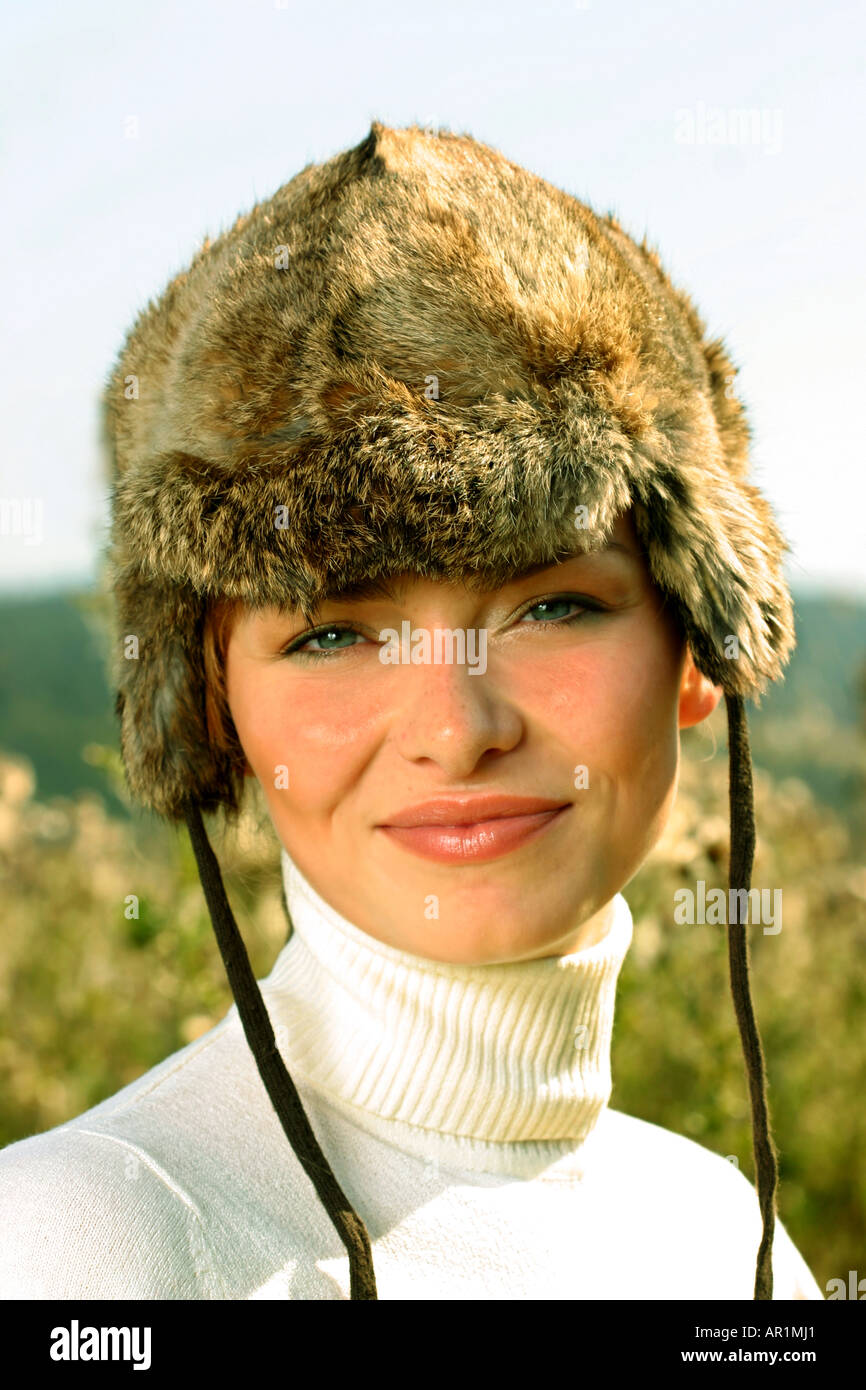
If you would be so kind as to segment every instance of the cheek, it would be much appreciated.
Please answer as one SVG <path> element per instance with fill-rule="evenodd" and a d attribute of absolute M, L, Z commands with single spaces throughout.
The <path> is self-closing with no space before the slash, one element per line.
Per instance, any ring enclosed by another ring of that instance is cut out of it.
<path fill-rule="evenodd" d="M 516 666 L 511 690 L 518 706 L 540 726 L 562 739 L 591 773 L 593 762 L 600 775 L 629 780 L 647 779 L 653 770 L 666 779 L 676 767 L 678 745 L 677 720 L 679 677 L 675 648 L 658 633 L 647 631 L 643 622 L 621 626 L 617 640 L 553 655 L 542 661 Z"/>
<path fill-rule="evenodd" d="M 610 686 L 614 693 L 607 716 L 605 768 L 611 779 L 622 853 L 628 866 L 630 852 L 636 864 L 655 844 L 665 824 L 676 793 L 680 751 L 678 717 L 679 672 L 674 651 L 663 642 L 634 644 L 624 655 L 618 671 L 612 674 Z"/>
<path fill-rule="evenodd" d="M 365 764 L 374 745 L 384 708 L 383 693 L 373 682 L 300 679 L 276 666 L 265 675 L 258 674 L 254 688 L 246 682 L 233 699 L 231 683 L 228 687 L 233 713 L 237 705 L 236 727 L 253 771 L 265 787 L 273 783 L 274 768 L 283 764 L 289 771 L 292 805 L 311 808 L 332 803 L 335 793 L 349 786 Z"/>

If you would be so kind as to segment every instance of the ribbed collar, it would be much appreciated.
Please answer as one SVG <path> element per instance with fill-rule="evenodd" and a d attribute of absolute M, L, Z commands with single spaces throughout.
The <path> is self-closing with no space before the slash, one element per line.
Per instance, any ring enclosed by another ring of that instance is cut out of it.
<path fill-rule="evenodd" d="M 568 955 L 524 962 L 478 966 L 437 962 L 391 948 L 366 934 L 337 912 L 319 895 L 284 850 L 281 857 L 285 897 L 294 930 L 263 985 L 280 1049 L 291 1074 L 321 1092 L 363 1128 L 407 1150 L 464 1168 L 526 1175 L 562 1158 L 578 1157 L 611 1095 L 610 1050 L 617 978 L 632 937 L 632 917 L 624 897 L 616 895 L 612 925 L 602 941 Z"/>

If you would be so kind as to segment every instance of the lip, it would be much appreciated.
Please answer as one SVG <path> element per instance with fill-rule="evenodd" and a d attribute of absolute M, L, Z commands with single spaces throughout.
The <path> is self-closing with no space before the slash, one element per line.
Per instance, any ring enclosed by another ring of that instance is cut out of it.
<path fill-rule="evenodd" d="M 571 803 L 559 803 L 537 798 L 490 798 L 456 802 L 429 802 L 420 807 L 407 809 L 389 823 L 376 827 L 403 848 L 417 856 L 442 863 L 479 863 L 498 858 L 537 838 L 561 820 Z M 410 823 L 397 825 L 397 819 Z"/>
<path fill-rule="evenodd" d="M 381 824 L 382 828 L 404 828 L 424 826 L 450 826 L 471 825 L 508 817 L 521 817 L 559 809 L 568 804 L 547 798 L 518 796 L 502 794 L 493 794 L 480 797 L 437 798 L 400 811 Z"/>

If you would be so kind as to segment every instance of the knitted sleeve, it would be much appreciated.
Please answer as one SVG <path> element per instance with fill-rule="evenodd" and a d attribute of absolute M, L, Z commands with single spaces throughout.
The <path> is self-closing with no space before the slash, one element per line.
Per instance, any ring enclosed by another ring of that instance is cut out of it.
<path fill-rule="evenodd" d="M 8 1146 L 0 1155 L 0 1299 L 217 1299 L 225 1297 L 195 1205 L 146 1153 L 126 1141 L 82 1129 L 62 1127 Z"/>

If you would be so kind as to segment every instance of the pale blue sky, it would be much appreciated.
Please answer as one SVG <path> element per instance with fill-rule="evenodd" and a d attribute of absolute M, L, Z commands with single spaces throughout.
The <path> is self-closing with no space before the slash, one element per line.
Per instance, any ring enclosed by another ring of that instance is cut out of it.
<path fill-rule="evenodd" d="M 434 4 L 214 0 L 125 6 L 107 1 L 48 3 L 7 5 L 2 24 L 0 164 L 5 215 L 0 224 L 0 272 L 5 312 L 0 361 L 4 446 L 0 467 L 0 499 L 42 498 L 42 542 L 35 513 L 0 536 L 0 589 L 35 588 L 92 578 L 108 515 L 96 439 L 97 396 L 132 317 L 190 258 L 206 233 L 213 236 L 309 163 L 360 142 L 374 117 L 397 127 L 417 120 L 469 133 L 604 212 L 614 211 L 633 236 L 648 235 L 675 281 L 692 294 L 713 335 L 723 336 L 741 368 L 740 385 L 755 428 L 754 479 L 770 499 L 794 550 L 787 571 L 793 586 L 866 593 L 866 489 L 860 433 L 864 366 L 864 18 L 856 3 L 662 0 L 655 4 L 439 0 Z M 754 133 L 737 125 L 736 111 L 755 112 Z M 137 119 L 137 137 L 126 136 L 128 117 Z"/>

